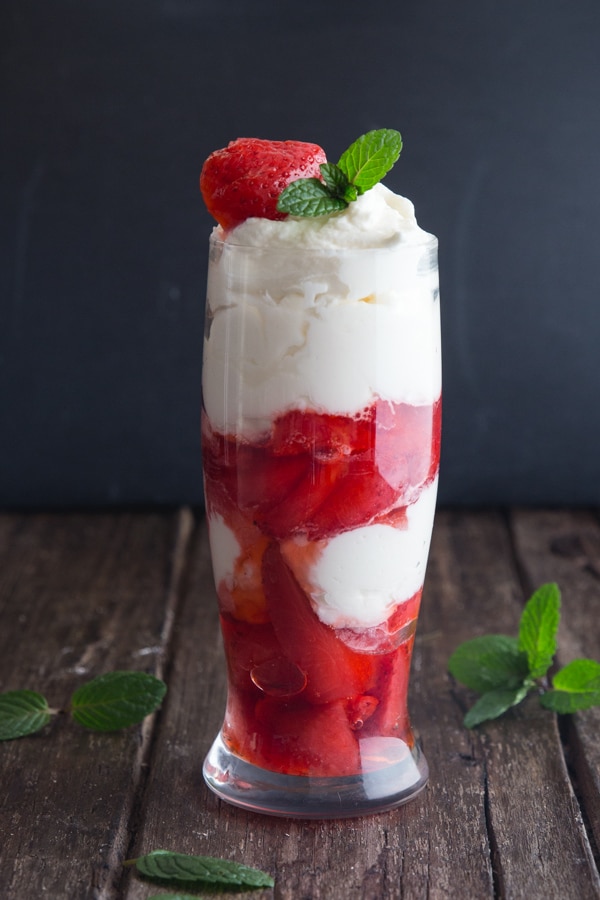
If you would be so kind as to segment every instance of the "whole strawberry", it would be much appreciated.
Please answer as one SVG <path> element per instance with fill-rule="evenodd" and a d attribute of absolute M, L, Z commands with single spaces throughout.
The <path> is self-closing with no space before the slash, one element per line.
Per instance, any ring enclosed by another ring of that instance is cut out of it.
<path fill-rule="evenodd" d="M 316 144 L 294 141 L 272 141 L 253 138 L 239 138 L 224 148 L 214 151 L 205 161 L 200 177 L 200 188 L 207 209 L 223 228 L 229 230 L 252 216 L 275 220 L 286 219 L 286 213 L 277 211 L 277 203 L 280 193 L 292 182 L 301 178 L 320 178 L 320 164 L 327 162 L 324 150 Z"/>

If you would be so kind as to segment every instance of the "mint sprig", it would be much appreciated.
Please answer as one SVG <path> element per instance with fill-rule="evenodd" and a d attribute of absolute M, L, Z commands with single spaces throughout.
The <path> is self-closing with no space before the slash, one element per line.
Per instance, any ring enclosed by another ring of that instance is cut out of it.
<path fill-rule="evenodd" d="M 533 689 L 538 692 L 542 706 L 559 713 L 570 713 L 600 704 L 600 663 L 585 659 L 575 660 L 556 672 L 549 687 L 547 674 L 553 663 L 557 647 L 557 635 L 560 619 L 560 590 L 556 584 L 550 582 L 537 589 L 525 605 L 520 621 L 518 638 L 495 634 L 475 638 L 459 645 L 450 658 L 447 667 L 455 679 L 481 696 L 464 717 L 464 725 L 470 729 L 485 721 L 497 718 L 512 707 L 518 705 Z"/>
<path fill-rule="evenodd" d="M 116 671 L 100 676 L 84 684 L 73 693 L 68 711 L 77 722 L 92 731 L 115 731 L 139 723 L 159 706 L 165 696 L 167 688 L 162 680 L 143 672 Z M 0 741 L 15 739 L 36 733 L 51 721 L 52 716 L 63 711 L 51 708 L 43 694 L 27 690 L 16 690 L 0 694 Z"/>
<path fill-rule="evenodd" d="M 318 217 L 343 210 L 352 202 L 382 180 L 398 159 L 402 148 L 402 139 L 400 133 L 391 129 L 381 129 L 368 132 L 356 140 L 342 155 L 337 165 L 329 162 L 320 165 L 321 178 L 302 178 L 290 183 L 280 194 L 277 205 L 277 211 L 300 217 Z"/>
<path fill-rule="evenodd" d="M 265 872 L 233 861 L 204 856 L 196 856 L 164 850 L 155 850 L 148 854 L 127 862 L 135 865 L 137 872 L 149 880 L 159 884 L 185 887 L 214 885 L 252 889 L 275 886 L 273 878 Z"/>

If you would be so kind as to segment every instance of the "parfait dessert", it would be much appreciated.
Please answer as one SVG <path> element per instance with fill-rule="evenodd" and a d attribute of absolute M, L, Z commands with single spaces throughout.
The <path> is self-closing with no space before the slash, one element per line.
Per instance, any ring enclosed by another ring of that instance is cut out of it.
<path fill-rule="evenodd" d="M 228 699 L 223 726 L 203 766 L 206 783 L 225 800 L 259 811 L 309 817 L 356 815 L 397 806 L 423 788 L 428 768 L 412 733 L 407 707 L 409 669 L 434 515 L 439 461 L 441 369 L 436 239 L 418 227 L 411 202 L 378 183 L 400 152 L 400 134 L 386 129 L 364 135 L 332 166 L 316 144 L 239 139 L 208 157 L 201 174 L 201 192 L 218 224 L 211 236 L 203 365 L 202 445 L 207 518 L 228 674 Z"/>

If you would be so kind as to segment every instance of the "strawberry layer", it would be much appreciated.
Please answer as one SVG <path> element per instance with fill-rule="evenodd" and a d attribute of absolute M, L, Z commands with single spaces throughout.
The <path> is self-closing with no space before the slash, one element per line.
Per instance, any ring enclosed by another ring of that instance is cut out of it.
<path fill-rule="evenodd" d="M 217 432 L 203 413 L 203 452 L 209 532 L 229 676 L 229 691 L 223 738 L 232 751 L 260 767 L 283 773 L 319 777 L 359 774 L 364 767 L 364 741 L 404 747 L 413 743 L 406 703 L 411 654 L 433 517 L 439 460 L 440 402 L 420 407 L 378 401 L 351 417 L 294 411 L 277 417 L 269 434 L 256 443 Z M 368 766 L 386 765 L 386 759 L 371 759 Z"/>
<path fill-rule="evenodd" d="M 203 458 L 209 511 L 239 510 L 248 514 L 263 533 L 280 541 L 299 536 L 315 541 L 367 524 L 392 510 L 413 504 L 425 486 L 434 480 L 439 466 L 441 403 L 438 398 L 433 404 L 417 406 L 378 400 L 354 416 L 330 415 L 309 411 L 292 411 L 276 418 L 269 434 L 253 442 L 214 430 L 207 414 L 203 415 Z"/>
<path fill-rule="evenodd" d="M 271 542 L 263 554 L 262 573 L 269 621 L 263 624 L 250 624 L 222 614 L 222 628 L 229 673 L 229 690 L 223 737 L 229 748 L 242 757 L 268 770 L 312 777 L 350 775 L 361 772 L 361 742 L 366 738 L 395 738 L 407 745 L 413 743 L 407 709 L 407 689 L 414 632 L 398 628 L 399 644 L 390 631 L 388 644 L 381 644 L 376 654 L 349 647 L 331 628 L 321 623 L 287 565 L 276 542 Z M 421 592 L 408 605 L 407 613 L 416 618 Z M 400 625 L 400 621 L 390 623 L 390 629 Z"/>
<path fill-rule="evenodd" d="M 311 412 L 291 412 L 277 418 L 269 437 L 256 444 L 212 431 L 206 414 L 203 418 L 203 449 L 206 492 L 215 578 L 226 610 L 255 622 L 264 614 L 260 576 L 260 558 L 270 538 L 280 542 L 285 559 L 306 592 L 322 621 L 340 627 L 373 627 L 386 620 L 396 605 L 410 598 L 422 585 L 434 513 L 439 456 L 440 406 L 415 407 L 378 401 L 355 417 L 329 416 Z"/>

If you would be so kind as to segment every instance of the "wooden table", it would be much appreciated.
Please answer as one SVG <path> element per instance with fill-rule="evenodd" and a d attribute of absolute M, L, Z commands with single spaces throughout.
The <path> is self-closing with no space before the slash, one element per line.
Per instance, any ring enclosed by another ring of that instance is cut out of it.
<path fill-rule="evenodd" d="M 203 785 L 200 764 L 221 722 L 225 696 L 224 669 L 203 517 L 184 509 L 170 512 L 0 515 L 0 690 L 41 689 L 52 705 L 64 707 L 79 683 L 113 669 L 141 669 L 164 677 L 170 689 L 162 709 L 142 725 L 116 734 L 93 734 L 60 715 L 38 735 L 0 744 L 0 897 L 4 900 L 118 898 L 141 900 L 161 892 L 121 866 L 125 859 L 157 848 L 228 857 L 265 869 L 276 878 L 275 888 L 237 896 L 297 900 L 378 898 L 514 898 L 567 900 L 600 897 L 600 708 L 559 720 L 531 698 L 526 707 L 470 733 L 460 724 L 470 697 L 446 672 L 447 658 L 460 641 L 487 632 L 515 633 L 523 601 L 541 582 L 558 581 L 564 596 L 559 646 L 562 663 L 583 655 L 600 659 L 600 525 L 597 513 L 585 511 L 438 511 L 413 667 L 411 710 L 432 772 L 428 788 L 413 802 L 395 811 L 355 820 L 295 821 L 250 814 L 219 802 Z"/>

